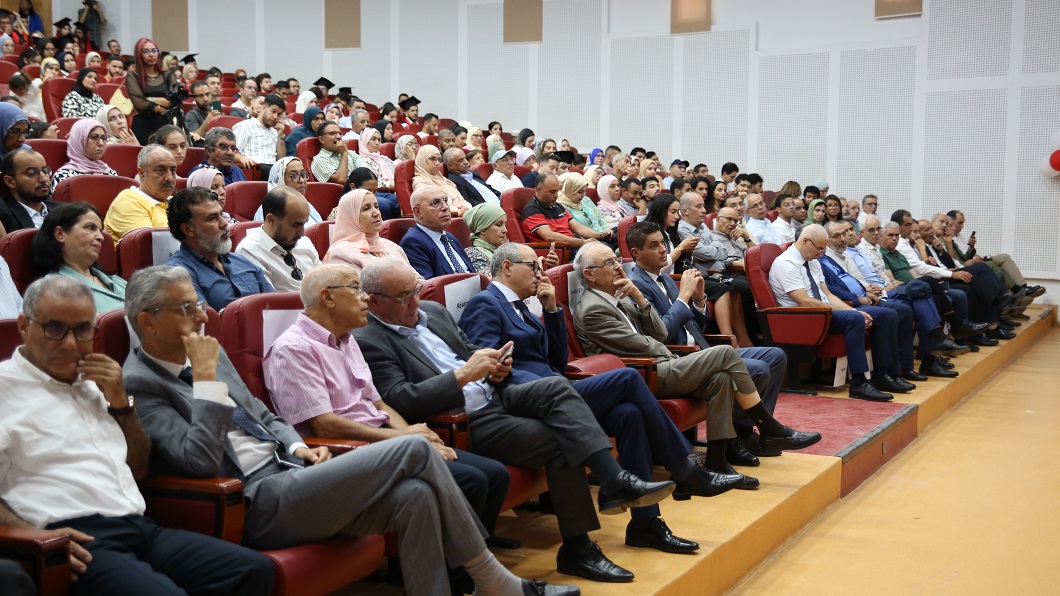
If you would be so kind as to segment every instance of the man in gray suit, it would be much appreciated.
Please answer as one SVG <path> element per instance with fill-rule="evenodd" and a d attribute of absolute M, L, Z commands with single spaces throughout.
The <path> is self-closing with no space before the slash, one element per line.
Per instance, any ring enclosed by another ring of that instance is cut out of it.
<path fill-rule="evenodd" d="M 586 288 L 573 315 L 577 333 L 588 354 L 611 353 L 621 356 L 652 357 L 658 359 L 658 382 L 655 392 L 659 398 L 693 396 L 709 402 L 707 468 L 735 474 L 726 457 L 726 443 L 736 437 L 732 422 L 732 408 L 734 400 L 744 409 L 760 432 L 760 449 L 767 453 L 778 453 L 782 450 L 806 448 L 820 440 L 821 434 L 795 431 L 776 421 L 763 404 L 745 365 L 736 350 L 730 346 L 718 346 L 700 350 L 679 359 L 663 343 L 669 334 L 663 320 L 633 282 L 626 277 L 620 262 L 606 245 L 592 242 L 580 249 L 574 263 L 576 276 Z M 758 480 L 748 477 L 744 488 L 757 487 Z"/>
<path fill-rule="evenodd" d="M 158 469 L 194 477 L 226 476 L 241 479 L 248 502 L 243 542 L 257 549 L 283 548 L 336 535 L 365 535 L 396 531 L 405 568 L 405 587 L 409 594 L 447 593 L 446 567 L 464 566 L 480 593 L 501 594 L 537 593 L 560 594 L 577 593 L 562 587 L 521 580 L 507 571 L 485 547 L 485 532 L 439 456 L 423 437 L 410 436 L 368 445 L 334 460 L 326 447 L 308 448 L 294 429 L 251 395 L 215 338 L 199 334 L 207 316 L 185 269 L 158 265 L 135 273 L 126 289 L 126 313 L 143 346 L 127 359 L 123 372 L 126 389 L 135 396 L 141 419 L 153 443 L 153 454 Z"/>

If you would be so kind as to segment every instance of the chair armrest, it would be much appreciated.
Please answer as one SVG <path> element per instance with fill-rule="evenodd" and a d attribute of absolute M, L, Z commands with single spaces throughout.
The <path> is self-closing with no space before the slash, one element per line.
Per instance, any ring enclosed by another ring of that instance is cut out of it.
<path fill-rule="evenodd" d="M 32 528 L 18 528 L 0 525 L 0 551 L 5 556 L 21 564 L 37 585 L 39 595 L 67 594 L 69 588 L 71 572 L 69 563 L 68 546 L 70 542 L 69 536 L 55 531 L 49 531 Z"/>
<path fill-rule="evenodd" d="M 436 414 L 429 417 L 426 422 L 427 426 L 437 433 L 446 445 L 455 449 L 469 450 L 469 423 L 467 414 L 461 410 Z"/>
<path fill-rule="evenodd" d="M 313 437 L 303 437 L 303 441 L 311 448 L 323 446 L 328 448 L 333 454 L 338 455 L 346 453 L 368 443 L 361 441 L 331 438 Z"/>
<path fill-rule="evenodd" d="M 658 360 L 653 357 L 621 357 L 620 360 L 628 367 L 636 369 L 640 372 L 649 388 L 654 392 L 657 384 L 657 377 L 658 373 L 657 368 Z"/>
<path fill-rule="evenodd" d="M 831 320 L 831 309 L 826 307 L 776 307 L 757 311 L 766 345 L 809 346 L 821 345 L 828 333 Z"/>
<path fill-rule="evenodd" d="M 141 492 L 145 494 L 156 494 L 166 491 L 175 491 L 216 495 L 242 494 L 243 484 L 238 479 L 230 478 L 195 478 L 165 475 L 151 475 L 138 483 Z"/>
<path fill-rule="evenodd" d="M 666 344 L 667 349 L 676 354 L 681 355 L 685 355 L 700 351 L 700 347 L 696 345 L 670 344 Z"/>
<path fill-rule="evenodd" d="M 243 485 L 240 480 L 231 478 L 192 478 L 175 476 L 155 475 L 142 480 L 138 485 L 147 505 L 147 515 L 164 527 L 183 529 L 219 538 L 237 544 L 241 542 L 245 516 Z"/>
<path fill-rule="evenodd" d="M 567 373 L 578 373 L 597 374 L 621 368 L 625 366 L 621 359 L 611 354 L 600 354 L 576 359 L 567 363 Z"/>
<path fill-rule="evenodd" d="M 718 345 L 730 345 L 734 348 L 738 347 L 735 335 L 723 334 L 704 334 L 705 339 L 713 346 Z"/>

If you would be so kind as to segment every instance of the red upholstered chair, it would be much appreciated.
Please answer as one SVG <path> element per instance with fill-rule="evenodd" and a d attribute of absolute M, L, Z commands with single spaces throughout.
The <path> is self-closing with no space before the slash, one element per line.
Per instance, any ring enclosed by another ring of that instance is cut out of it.
<path fill-rule="evenodd" d="M 178 165 L 177 171 L 177 175 L 182 178 L 187 178 L 193 168 L 206 160 L 206 149 L 199 147 L 188 147 L 185 159 L 182 164 Z"/>
<path fill-rule="evenodd" d="M 391 160 L 395 159 L 395 154 L 396 142 L 385 142 L 380 147 L 380 153 L 385 156 L 391 159 Z"/>
<path fill-rule="evenodd" d="M 778 194 L 776 191 L 765 190 L 762 194 L 765 202 L 767 206 L 776 206 L 775 201 Z"/>
<path fill-rule="evenodd" d="M 68 137 L 73 125 L 82 118 L 78 118 L 60 117 L 51 122 L 58 128 L 58 139 L 68 139 Z"/>
<path fill-rule="evenodd" d="M 717 212 L 713 212 L 706 215 L 704 223 L 709 229 L 713 230 L 715 221 L 717 217 Z"/>
<path fill-rule="evenodd" d="M 104 83 L 98 83 L 95 91 L 105 102 L 109 103 L 115 92 L 117 92 L 120 88 L 127 97 L 127 95 L 124 91 L 124 84 Z"/>
<path fill-rule="evenodd" d="M 633 224 L 637 222 L 637 216 L 634 215 L 621 218 L 618 227 L 618 236 L 620 255 L 623 259 L 633 259 L 631 252 L 626 242 L 626 234 L 628 230 Z"/>
<path fill-rule="evenodd" d="M 412 216 L 411 196 L 412 190 L 412 180 L 415 170 L 415 163 L 411 160 L 406 160 L 399 164 L 395 169 L 395 190 L 401 209 L 402 216 L 408 217 Z"/>
<path fill-rule="evenodd" d="M 306 171 L 310 173 L 310 180 L 316 180 L 312 175 L 311 166 L 313 158 L 318 154 L 321 149 L 321 145 L 317 137 L 308 137 L 299 141 L 296 146 L 296 156 L 302 163 Z"/>
<path fill-rule="evenodd" d="M 218 116 L 211 121 L 207 130 L 217 127 L 223 127 L 231 129 L 236 124 L 245 120 L 242 118 L 231 116 Z"/>
<path fill-rule="evenodd" d="M 226 210 L 239 221 L 252 221 L 255 213 L 260 206 L 265 195 L 268 191 L 268 183 L 263 181 L 243 181 L 229 184 L 226 188 Z"/>
<path fill-rule="evenodd" d="M 521 222 L 522 209 L 534 198 L 535 190 L 530 188 L 520 188 L 509 189 L 503 192 L 500 200 L 501 206 L 507 214 L 507 228 L 509 241 L 522 243 L 533 248 L 539 256 L 546 256 L 552 243 L 546 242 L 528 242 L 522 229 Z M 567 244 L 557 243 L 555 248 L 561 264 L 569 262 L 570 258 L 570 250 Z"/>
<path fill-rule="evenodd" d="M 777 215 L 778 211 L 774 209 L 769 211 L 766 214 L 766 218 L 771 222 L 776 220 Z"/>
<path fill-rule="evenodd" d="M 75 202 L 82 201 L 90 203 L 97 208 L 105 220 L 110 205 L 120 192 L 137 185 L 133 179 L 121 176 L 97 175 L 82 175 L 64 179 L 57 185 L 53 194 L 53 199 L 62 202 Z"/>
<path fill-rule="evenodd" d="M 130 231 L 121 238 L 117 246 L 119 275 L 126 280 L 130 279 L 133 273 L 141 269 L 155 265 L 164 264 L 170 254 L 179 249 L 179 243 L 171 234 L 168 228 L 143 228 Z"/>
<path fill-rule="evenodd" d="M 66 96 L 74 87 L 76 80 L 69 78 L 56 76 L 45 80 L 41 90 L 45 113 L 48 121 L 53 121 L 62 116 L 61 111 L 61 105 Z"/>
<path fill-rule="evenodd" d="M 31 243 L 37 232 L 36 228 L 17 230 L 9 233 L 4 237 L 0 239 L 0 256 L 8 263 L 12 279 L 20 294 L 24 294 L 26 289 L 31 283 L 46 274 L 34 265 L 32 259 Z"/>
<path fill-rule="evenodd" d="M 288 117 L 290 120 L 299 124 L 304 124 L 304 114 L 295 112 L 289 115 Z"/>
<path fill-rule="evenodd" d="M 101 159 L 120 175 L 129 178 L 134 178 L 137 174 L 137 159 L 142 147 L 134 145 L 114 144 L 108 144 Z"/>
<path fill-rule="evenodd" d="M 25 572 L 31 577 L 36 585 L 37 593 L 43 595 L 63 595 L 68 593 L 71 574 L 68 552 L 70 540 L 69 536 L 55 531 L 0 526 L 0 550 L 4 551 L 4 556 L 20 564 Z"/>
<path fill-rule="evenodd" d="M 414 227 L 416 224 L 415 220 L 411 218 L 397 218 L 399 219 L 384 220 L 380 236 L 399 245 L 401 240 L 410 228 Z"/>
<path fill-rule="evenodd" d="M 429 144 L 439 148 L 438 139 L 437 134 L 432 134 L 425 137 L 421 137 L 420 142 L 421 146 Z"/>
<path fill-rule="evenodd" d="M 319 259 L 323 259 L 330 247 L 331 243 L 331 237 L 334 230 L 335 220 L 325 221 L 306 227 L 305 236 L 310 239 L 317 251 Z"/>
<path fill-rule="evenodd" d="M 493 165 L 489 163 L 477 164 L 479 165 L 474 166 L 474 169 L 479 175 L 483 180 L 487 180 L 493 174 L 494 170 Z"/>
<path fill-rule="evenodd" d="M 250 222 L 240 222 L 229 227 L 230 234 L 230 238 L 232 242 L 232 250 L 235 250 L 238 246 L 239 242 L 245 238 L 250 230 L 257 228 L 262 226 L 263 222 L 252 221 Z"/>
<path fill-rule="evenodd" d="M 40 78 L 40 64 L 28 64 L 22 68 L 22 73 L 26 75 L 31 81 L 35 79 Z"/>
<path fill-rule="evenodd" d="M 358 152 L 359 143 L 359 139 L 349 139 L 345 141 L 345 142 L 349 150 L 354 152 Z"/>
<path fill-rule="evenodd" d="M 64 139 L 29 139 L 26 142 L 31 148 L 41 154 L 45 159 L 47 165 L 53 172 L 63 165 L 68 162 L 67 151 L 67 141 Z"/>
<path fill-rule="evenodd" d="M 11 319 L 0 319 L 0 361 L 9 359 L 13 354 L 15 349 L 19 346 L 23 344 L 23 342 L 17 327 L 17 319 L 13 318 Z"/>
<path fill-rule="evenodd" d="M 471 234 L 467 224 L 462 217 L 455 217 L 451 219 L 450 225 L 447 229 L 447 231 L 453 234 L 464 248 L 470 247 L 472 243 L 470 236 Z"/>
<path fill-rule="evenodd" d="M 594 204 L 599 204 L 599 196 L 596 188 L 591 186 L 586 188 L 586 195 L 592 200 Z"/>
<path fill-rule="evenodd" d="M 529 167 L 517 165 L 514 168 L 514 175 L 521 179 L 531 171 Z"/>
<path fill-rule="evenodd" d="M 308 182 L 305 196 L 308 201 L 315 208 L 322 218 L 326 219 L 337 206 L 343 194 L 343 186 L 337 183 L 323 182 Z"/>
<path fill-rule="evenodd" d="M 266 404 L 271 411 L 275 411 L 265 385 L 262 363 L 265 351 L 263 335 L 263 319 L 265 310 L 277 310 L 300 311 L 304 308 L 298 292 L 275 292 L 244 297 L 233 302 L 224 309 L 221 318 L 222 345 L 251 393 Z"/>

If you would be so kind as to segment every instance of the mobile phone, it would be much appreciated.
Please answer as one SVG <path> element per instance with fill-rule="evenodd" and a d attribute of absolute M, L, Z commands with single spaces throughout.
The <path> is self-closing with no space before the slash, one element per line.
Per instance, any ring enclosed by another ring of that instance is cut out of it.
<path fill-rule="evenodd" d="M 976 231 L 974 231 L 971 233 L 971 237 L 975 237 L 976 235 Z"/>
<path fill-rule="evenodd" d="M 514 343 L 511 343 L 506 350 L 502 352 L 498 359 L 498 362 L 502 363 L 510 357 L 514 351 Z"/>
<path fill-rule="evenodd" d="M 213 101 L 211 106 L 212 110 L 214 110 L 220 112 L 222 111 L 222 104 L 220 100 L 216 100 L 214 101 Z"/>

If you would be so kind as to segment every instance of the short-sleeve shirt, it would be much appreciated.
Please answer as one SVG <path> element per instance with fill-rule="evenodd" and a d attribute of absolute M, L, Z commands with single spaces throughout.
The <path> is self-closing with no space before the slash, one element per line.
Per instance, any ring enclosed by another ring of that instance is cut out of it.
<path fill-rule="evenodd" d="M 119 193 L 108 209 L 104 224 L 104 229 L 112 238 L 115 244 L 127 233 L 132 230 L 142 228 L 161 228 L 168 227 L 167 202 L 157 200 L 147 195 L 138 188 L 133 187 Z"/>
<path fill-rule="evenodd" d="M 554 203 L 550 206 L 546 206 L 535 198 L 522 209 L 522 227 L 527 240 L 531 242 L 539 242 L 544 240 L 536 232 L 537 228 L 546 225 L 554 232 L 570 237 L 575 237 L 570 228 L 571 215 L 559 203 Z"/>
<path fill-rule="evenodd" d="M 262 270 L 241 254 L 232 253 L 219 257 L 225 268 L 224 273 L 219 270 L 202 255 L 195 252 L 183 242 L 179 251 L 172 254 L 165 264 L 183 267 L 189 271 L 193 284 L 200 299 L 206 300 L 211 307 L 219 311 L 239 297 L 275 291 L 273 287 L 266 279 Z"/>
<path fill-rule="evenodd" d="M 820 288 L 824 286 L 825 280 L 821 267 L 816 259 L 809 261 L 810 277 L 804 265 L 807 261 L 802 256 L 797 247 L 793 245 L 774 260 L 769 276 L 770 285 L 779 306 L 786 307 L 798 306 L 797 302 L 789 296 L 788 292 L 802 289 L 812 296 L 811 283 Z M 820 291 L 823 299 L 823 290 Z"/>

